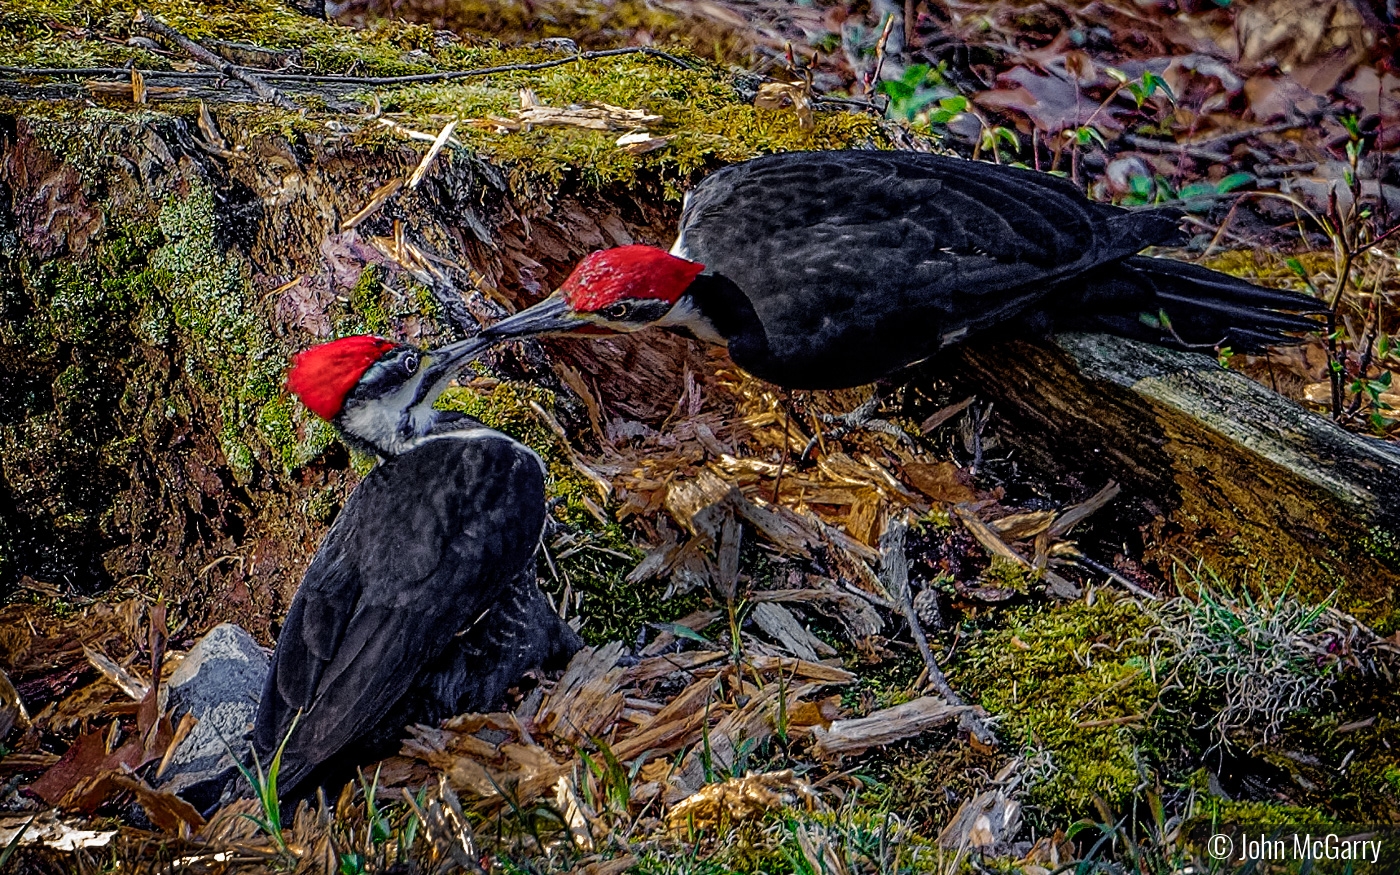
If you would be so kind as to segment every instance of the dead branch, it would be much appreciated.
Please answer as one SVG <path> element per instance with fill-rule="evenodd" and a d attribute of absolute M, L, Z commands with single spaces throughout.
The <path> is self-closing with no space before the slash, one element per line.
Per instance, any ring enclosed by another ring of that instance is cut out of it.
<path fill-rule="evenodd" d="M 217 70 L 221 75 L 243 82 L 261 99 L 286 110 L 298 111 L 299 107 L 254 73 L 228 62 L 210 50 L 185 36 L 169 26 L 143 11 L 138 10 L 134 20 L 138 26 L 167 40 L 194 59 Z"/>

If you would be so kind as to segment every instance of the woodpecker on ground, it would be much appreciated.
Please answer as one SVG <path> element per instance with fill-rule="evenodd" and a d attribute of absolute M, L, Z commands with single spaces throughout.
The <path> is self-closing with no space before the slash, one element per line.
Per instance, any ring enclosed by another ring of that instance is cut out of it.
<path fill-rule="evenodd" d="M 350 775 L 354 766 L 395 752 L 406 724 L 435 722 L 453 714 L 491 708 L 527 670 L 562 665 L 583 643 L 552 609 L 537 585 L 535 557 L 545 519 L 544 467 L 531 449 L 467 416 L 434 409 L 433 404 L 462 366 L 488 344 L 465 340 L 432 353 L 367 335 L 329 342 L 296 355 L 286 383 L 312 411 L 332 423 L 350 446 L 380 456 L 380 462 L 356 487 L 321 544 L 296 593 L 282 629 L 255 720 L 253 744 L 265 766 L 286 738 L 278 782 L 281 797 L 297 798 Z"/>
<path fill-rule="evenodd" d="M 1100 331 L 1178 348 L 1230 347 L 1241 353 L 1291 341 L 1286 332 L 1317 331 L 1323 306 L 1310 296 L 1260 287 L 1186 262 L 1137 255 L 1144 247 L 1181 243 L 1178 210 L 1128 210 L 1089 201 L 1071 182 L 1046 173 L 913 152 L 838 151 L 776 154 L 723 168 L 704 179 L 687 195 L 672 251 L 634 244 L 589 254 L 551 297 L 487 329 L 482 336 L 498 339 L 538 334 L 630 332 L 649 325 L 665 326 L 726 347 L 732 360 L 753 375 L 790 389 L 834 389 L 872 382 L 989 331 L 1040 334 L 1066 330 Z"/>

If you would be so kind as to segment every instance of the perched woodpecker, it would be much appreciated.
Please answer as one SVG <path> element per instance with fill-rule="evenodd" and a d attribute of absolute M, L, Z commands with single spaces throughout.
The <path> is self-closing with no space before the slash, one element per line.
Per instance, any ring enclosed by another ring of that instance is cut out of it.
<path fill-rule="evenodd" d="M 462 365 L 487 344 L 468 340 L 431 352 L 369 336 L 355 336 L 317 346 L 295 356 L 286 384 L 312 411 L 334 424 L 347 443 L 381 459 L 351 494 L 310 564 L 283 624 L 254 726 L 253 746 L 265 767 L 286 738 L 279 777 L 279 795 L 296 798 L 347 775 L 355 765 L 395 752 L 406 724 L 435 722 L 453 714 L 495 707 L 505 690 L 533 667 L 560 665 L 582 645 L 576 633 L 556 615 L 537 586 L 535 557 L 545 519 L 544 468 L 534 451 L 468 417 L 432 406 Z"/>
<path fill-rule="evenodd" d="M 1044 334 L 1064 330 L 1101 331 L 1179 348 L 1231 347 L 1240 353 L 1291 340 L 1285 332 L 1316 331 L 1322 306 L 1310 296 L 1264 288 L 1188 263 L 1136 254 L 1147 246 L 1180 243 L 1179 212 L 1167 208 L 1132 211 L 1089 201 L 1072 183 L 1050 174 L 916 152 L 836 151 L 771 155 L 721 169 L 701 181 L 686 197 L 677 238 L 670 252 L 634 244 L 586 256 L 554 295 L 488 329 L 484 336 L 499 339 L 537 334 L 630 332 L 648 325 L 665 326 L 726 347 L 733 362 L 758 377 L 791 389 L 832 389 L 869 383 L 987 332 Z"/>

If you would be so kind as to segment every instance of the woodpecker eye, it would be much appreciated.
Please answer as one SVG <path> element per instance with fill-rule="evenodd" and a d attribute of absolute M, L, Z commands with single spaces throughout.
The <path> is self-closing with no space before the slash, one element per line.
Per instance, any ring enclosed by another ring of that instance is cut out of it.
<path fill-rule="evenodd" d="M 631 311 L 631 307 L 625 303 L 617 303 L 607 307 L 603 311 L 603 315 L 611 320 L 618 321 L 626 319 Z"/>
<path fill-rule="evenodd" d="M 407 374 L 412 375 L 416 373 L 419 365 L 419 360 L 417 355 L 411 354 L 404 358 L 402 364 Z"/>

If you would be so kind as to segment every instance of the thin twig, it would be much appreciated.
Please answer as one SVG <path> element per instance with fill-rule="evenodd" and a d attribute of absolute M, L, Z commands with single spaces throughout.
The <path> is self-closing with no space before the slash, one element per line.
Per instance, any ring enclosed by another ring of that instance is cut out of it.
<path fill-rule="evenodd" d="M 1230 156 L 1224 153 L 1210 150 L 1192 144 L 1158 140 L 1134 134 L 1126 134 L 1121 139 L 1135 149 L 1158 153 L 1183 153 L 1199 160 L 1214 163 L 1223 163 L 1230 160 Z"/>
<path fill-rule="evenodd" d="M 867 91 L 872 91 L 878 86 L 885 58 L 885 48 L 891 33 L 894 20 L 894 16 L 891 12 L 886 18 L 881 35 L 876 45 L 876 62 Z"/>
<path fill-rule="evenodd" d="M 138 26 L 151 33 L 159 36 L 174 44 L 187 55 L 226 76 L 244 83 L 261 99 L 286 110 L 298 111 L 299 107 L 254 73 L 231 63 L 145 12 L 138 10 L 134 21 Z"/>
<path fill-rule="evenodd" d="M 1096 573 L 1104 575 L 1125 589 L 1132 594 L 1144 599 L 1155 602 L 1161 601 L 1161 597 L 1141 587 L 1112 568 L 1087 557 L 1081 552 L 1076 549 L 1069 554 L 1071 562 L 1082 566 Z"/>
<path fill-rule="evenodd" d="M 904 550 L 908 525 L 902 516 L 895 516 L 880 539 L 882 574 L 886 588 L 896 599 L 896 603 L 909 626 L 916 646 L 925 664 L 930 686 L 952 706 L 965 706 L 965 702 L 952 687 L 934 657 L 912 601 L 908 579 L 908 564 Z M 963 713 L 959 727 L 970 732 L 982 743 L 993 747 L 998 743 L 989 725 L 973 711 Z"/>

